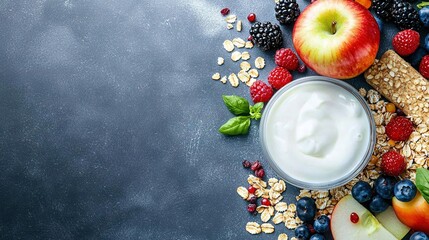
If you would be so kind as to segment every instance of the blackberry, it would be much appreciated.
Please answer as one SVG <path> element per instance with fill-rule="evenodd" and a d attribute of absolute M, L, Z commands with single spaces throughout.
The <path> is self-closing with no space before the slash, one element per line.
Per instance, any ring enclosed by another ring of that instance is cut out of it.
<path fill-rule="evenodd" d="M 279 25 L 268 22 L 260 23 L 262 22 L 255 22 L 252 26 L 249 32 L 253 39 L 254 44 L 261 48 L 263 50 L 277 49 L 281 47 L 283 43 L 282 31 L 281 30 Z"/>
<path fill-rule="evenodd" d="M 290 24 L 295 22 L 298 17 L 300 13 L 299 5 L 296 2 L 296 0 L 279 0 L 275 7 L 275 15 L 277 20 L 282 24 Z"/>
<path fill-rule="evenodd" d="M 393 1 L 394 0 L 372 0 L 372 5 L 371 7 L 378 16 L 384 20 L 388 22 L 393 21 L 392 11 Z"/>
<path fill-rule="evenodd" d="M 410 29 L 416 30 L 416 31 L 420 30 L 422 24 L 421 24 L 419 16 L 417 10 L 413 8 L 412 4 L 399 0 L 395 0 L 392 7 L 392 17 L 393 15 L 395 25 L 401 30 Z"/>

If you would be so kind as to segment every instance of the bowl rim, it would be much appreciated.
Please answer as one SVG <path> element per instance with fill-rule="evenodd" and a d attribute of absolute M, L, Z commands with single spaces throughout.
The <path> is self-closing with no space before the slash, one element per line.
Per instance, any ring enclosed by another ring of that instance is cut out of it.
<path fill-rule="evenodd" d="M 262 115 L 259 130 L 259 135 L 263 153 L 270 165 L 278 175 L 287 182 L 299 188 L 314 190 L 327 190 L 344 185 L 349 182 L 359 174 L 367 165 L 373 153 L 376 140 L 376 127 L 374 117 L 366 101 L 353 86 L 345 82 L 345 81 L 323 76 L 309 76 L 305 77 L 299 78 L 291 82 L 276 92 L 266 106 Z M 273 159 L 268 151 L 266 144 L 264 143 L 265 137 L 264 131 L 269 113 L 278 98 L 289 90 L 300 84 L 309 82 L 323 82 L 336 85 L 351 93 L 362 106 L 368 119 L 370 127 L 369 142 L 366 152 L 363 158 L 351 171 L 349 175 L 345 175 L 338 179 L 332 181 L 317 183 L 309 183 L 293 178 L 284 172 Z"/>

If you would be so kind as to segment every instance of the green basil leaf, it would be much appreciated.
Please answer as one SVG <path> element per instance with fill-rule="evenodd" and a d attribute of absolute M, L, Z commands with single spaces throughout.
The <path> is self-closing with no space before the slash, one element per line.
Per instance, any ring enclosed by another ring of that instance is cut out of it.
<path fill-rule="evenodd" d="M 246 99 L 235 95 L 231 95 L 227 96 L 228 95 L 223 95 L 222 97 L 225 104 L 229 111 L 235 115 L 248 115 L 250 110 L 249 109 L 249 103 Z"/>
<path fill-rule="evenodd" d="M 416 186 L 422 195 L 425 200 L 429 203 L 429 170 L 422 168 L 418 168 L 416 171 Z"/>
<path fill-rule="evenodd" d="M 226 135 L 238 135 L 247 134 L 249 130 L 250 122 L 251 124 L 250 117 L 248 116 L 240 116 L 229 119 L 225 124 L 224 124 L 219 128 L 219 132 Z"/>
<path fill-rule="evenodd" d="M 250 114 L 251 118 L 257 120 L 261 118 L 262 116 L 261 112 L 264 106 L 264 104 L 263 102 L 259 102 L 254 105 L 255 106 L 250 106 Z"/>

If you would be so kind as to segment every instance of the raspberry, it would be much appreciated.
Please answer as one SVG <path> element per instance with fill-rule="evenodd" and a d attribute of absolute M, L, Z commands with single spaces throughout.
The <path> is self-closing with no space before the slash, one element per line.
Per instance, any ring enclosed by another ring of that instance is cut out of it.
<path fill-rule="evenodd" d="M 424 77 L 428 79 L 429 79 L 429 55 L 427 55 L 423 57 L 420 62 L 419 69 L 420 74 Z"/>
<path fill-rule="evenodd" d="M 265 102 L 265 103 L 269 101 L 273 94 L 273 89 L 262 81 L 260 80 L 258 80 L 254 82 L 250 88 L 250 94 L 254 103 L 261 102 Z"/>
<path fill-rule="evenodd" d="M 398 116 L 390 120 L 390 122 L 386 125 L 385 130 L 386 133 L 389 138 L 395 141 L 403 141 L 407 140 L 413 131 L 413 125 L 410 120 L 402 116 Z"/>
<path fill-rule="evenodd" d="M 281 67 L 276 67 L 269 73 L 268 80 L 269 84 L 275 89 L 278 90 L 287 84 L 292 81 L 292 76 L 289 72 L 289 71 Z"/>
<path fill-rule="evenodd" d="M 298 59 L 298 58 L 294 52 L 289 48 L 282 48 L 278 50 L 277 50 L 275 54 L 275 62 L 278 66 L 283 67 L 290 71 L 297 70 L 299 64 Z"/>
<path fill-rule="evenodd" d="M 384 154 L 383 153 L 381 164 L 381 170 L 387 175 L 394 176 L 398 176 L 405 171 L 406 165 L 404 157 L 399 153 L 395 151 L 392 150 L 388 152 Z"/>
<path fill-rule="evenodd" d="M 401 56 L 406 56 L 410 55 L 415 52 L 419 45 L 420 41 L 420 34 L 416 31 L 409 29 L 398 32 L 395 36 L 392 41 L 392 44 L 395 51 Z"/>

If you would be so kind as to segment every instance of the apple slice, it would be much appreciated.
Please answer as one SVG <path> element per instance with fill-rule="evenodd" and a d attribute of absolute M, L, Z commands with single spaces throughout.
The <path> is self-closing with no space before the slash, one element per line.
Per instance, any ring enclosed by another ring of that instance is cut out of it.
<path fill-rule="evenodd" d="M 347 195 L 340 200 L 337 204 L 332 214 L 331 224 L 331 228 L 332 234 L 335 240 L 367 239 L 372 240 L 396 240 L 397 238 L 384 228 L 382 224 L 364 207 L 358 202 L 350 195 Z M 356 223 L 352 223 L 350 219 L 350 215 L 354 212 L 359 216 L 359 221 Z"/>
<path fill-rule="evenodd" d="M 382 212 L 375 215 L 375 216 L 378 220 L 389 232 L 393 234 L 396 238 L 401 239 L 410 231 L 410 228 L 402 223 L 397 217 L 393 209 L 390 205 L 386 210 Z"/>

